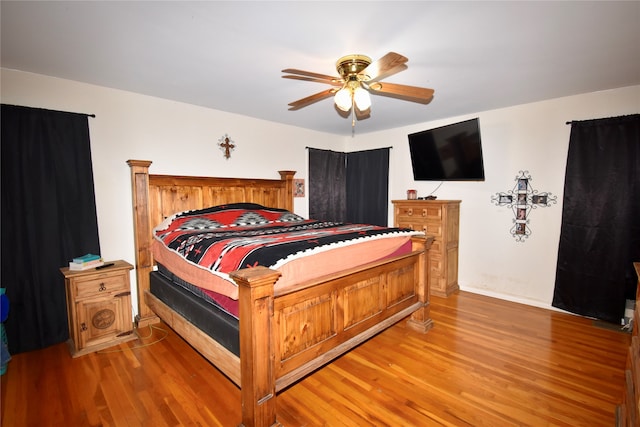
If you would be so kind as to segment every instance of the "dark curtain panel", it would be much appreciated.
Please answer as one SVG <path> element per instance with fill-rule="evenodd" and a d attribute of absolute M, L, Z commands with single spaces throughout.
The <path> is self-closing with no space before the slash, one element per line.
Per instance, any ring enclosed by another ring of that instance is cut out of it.
<path fill-rule="evenodd" d="M 635 299 L 636 280 L 632 262 L 640 260 L 640 114 L 614 118 L 573 122 L 571 130 L 566 170 L 561 230 L 554 295 L 552 305 L 571 312 L 619 324 L 624 315 L 625 299 Z"/>
<path fill-rule="evenodd" d="M 338 222 L 346 222 L 347 205 L 346 186 L 346 154 L 332 151 L 309 148 L 309 216 L 314 219 Z"/>
<path fill-rule="evenodd" d="M 346 153 L 309 148 L 309 216 L 314 219 L 340 222 L 363 223 L 387 226 L 388 216 L 389 148 Z"/>
<path fill-rule="evenodd" d="M 347 177 L 346 181 L 347 205 L 347 222 L 373 224 L 383 226 L 388 226 L 388 202 L 389 156 L 389 148 L 380 149 L 347 153 Z"/>
<path fill-rule="evenodd" d="M 68 336 L 64 282 L 60 267 L 67 266 L 70 259 L 88 252 L 100 254 L 95 203 L 88 121 L 87 115 L 7 105 L 1 105 L 1 112 L 1 249 L 1 282 L 10 301 L 10 312 L 5 324 L 10 352 L 14 354 L 44 347 L 67 340 Z"/>

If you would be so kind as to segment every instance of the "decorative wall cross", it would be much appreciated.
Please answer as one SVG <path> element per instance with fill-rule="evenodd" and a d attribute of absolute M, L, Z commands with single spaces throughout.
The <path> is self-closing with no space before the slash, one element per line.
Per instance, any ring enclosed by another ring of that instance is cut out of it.
<path fill-rule="evenodd" d="M 236 148 L 236 144 L 229 138 L 227 134 L 226 134 L 218 140 L 219 142 L 218 147 L 219 145 L 220 149 L 225 153 L 223 154 L 226 159 L 229 159 L 231 155 L 231 151 L 232 151 Z"/>
<path fill-rule="evenodd" d="M 533 189 L 531 185 L 532 178 L 527 171 L 519 171 L 519 175 L 515 177 L 516 184 L 513 189 L 506 192 L 500 192 L 491 196 L 491 202 L 498 206 L 505 206 L 513 210 L 514 215 L 513 222 L 513 227 L 509 230 L 517 242 L 523 242 L 531 233 L 529 215 L 533 209 L 540 207 L 548 207 L 552 204 L 557 203 L 557 196 L 553 196 L 551 192 L 539 192 Z"/>

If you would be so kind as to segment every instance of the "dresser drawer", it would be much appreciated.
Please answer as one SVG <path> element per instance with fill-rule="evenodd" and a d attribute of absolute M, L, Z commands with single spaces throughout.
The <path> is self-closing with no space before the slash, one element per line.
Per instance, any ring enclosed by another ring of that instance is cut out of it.
<path fill-rule="evenodd" d="M 426 220 L 437 221 L 442 221 L 442 208 L 440 205 L 417 207 L 419 206 L 403 205 L 399 205 L 396 209 L 396 217 L 397 221 L 412 220 L 419 218 Z"/>
<path fill-rule="evenodd" d="M 87 298 L 112 292 L 119 292 L 130 291 L 130 289 L 127 278 L 124 274 L 105 274 L 103 275 L 95 276 L 85 279 L 75 280 L 73 284 L 75 288 L 74 293 L 77 299 Z"/>
<path fill-rule="evenodd" d="M 436 237 L 433 241 L 429 251 L 431 253 L 429 254 L 434 254 L 439 255 L 443 253 L 442 239 Z"/>
<path fill-rule="evenodd" d="M 430 278 L 439 278 L 443 276 L 443 257 L 439 254 L 434 254 L 430 253 L 429 259 L 430 267 Z"/>
<path fill-rule="evenodd" d="M 423 220 L 420 218 L 410 219 L 398 221 L 398 227 L 405 228 L 409 228 L 416 231 L 423 231 L 426 235 L 433 236 L 437 238 L 442 236 L 442 223 L 427 221 Z"/>

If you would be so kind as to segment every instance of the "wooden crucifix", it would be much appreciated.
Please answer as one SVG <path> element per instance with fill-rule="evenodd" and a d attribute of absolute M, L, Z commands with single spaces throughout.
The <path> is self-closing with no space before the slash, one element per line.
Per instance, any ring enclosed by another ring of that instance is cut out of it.
<path fill-rule="evenodd" d="M 218 144 L 220 148 L 224 153 L 224 158 L 229 159 L 231 155 L 231 151 L 233 151 L 234 150 L 236 146 L 234 142 L 225 134 L 222 138 L 219 139 L 219 144 Z"/>

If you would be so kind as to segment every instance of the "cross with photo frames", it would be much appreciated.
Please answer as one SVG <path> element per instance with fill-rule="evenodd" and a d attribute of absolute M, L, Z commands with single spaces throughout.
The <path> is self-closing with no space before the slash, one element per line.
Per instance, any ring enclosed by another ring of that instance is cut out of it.
<path fill-rule="evenodd" d="M 500 192 L 491 196 L 491 201 L 497 206 L 505 206 L 513 210 L 514 216 L 513 221 L 513 225 L 510 232 L 517 242 L 524 242 L 527 237 L 531 234 L 531 230 L 529 226 L 529 215 L 533 209 L 540 207 L 548 207 L 552 204 L 557 204 L 557 197 L 548 192 L 539 192 L 533 189 L 531 185 L 532 178 L 528 171 L 519 171 L 515 179 L 516 183 L 513 188 L 507 192 Z"/>

